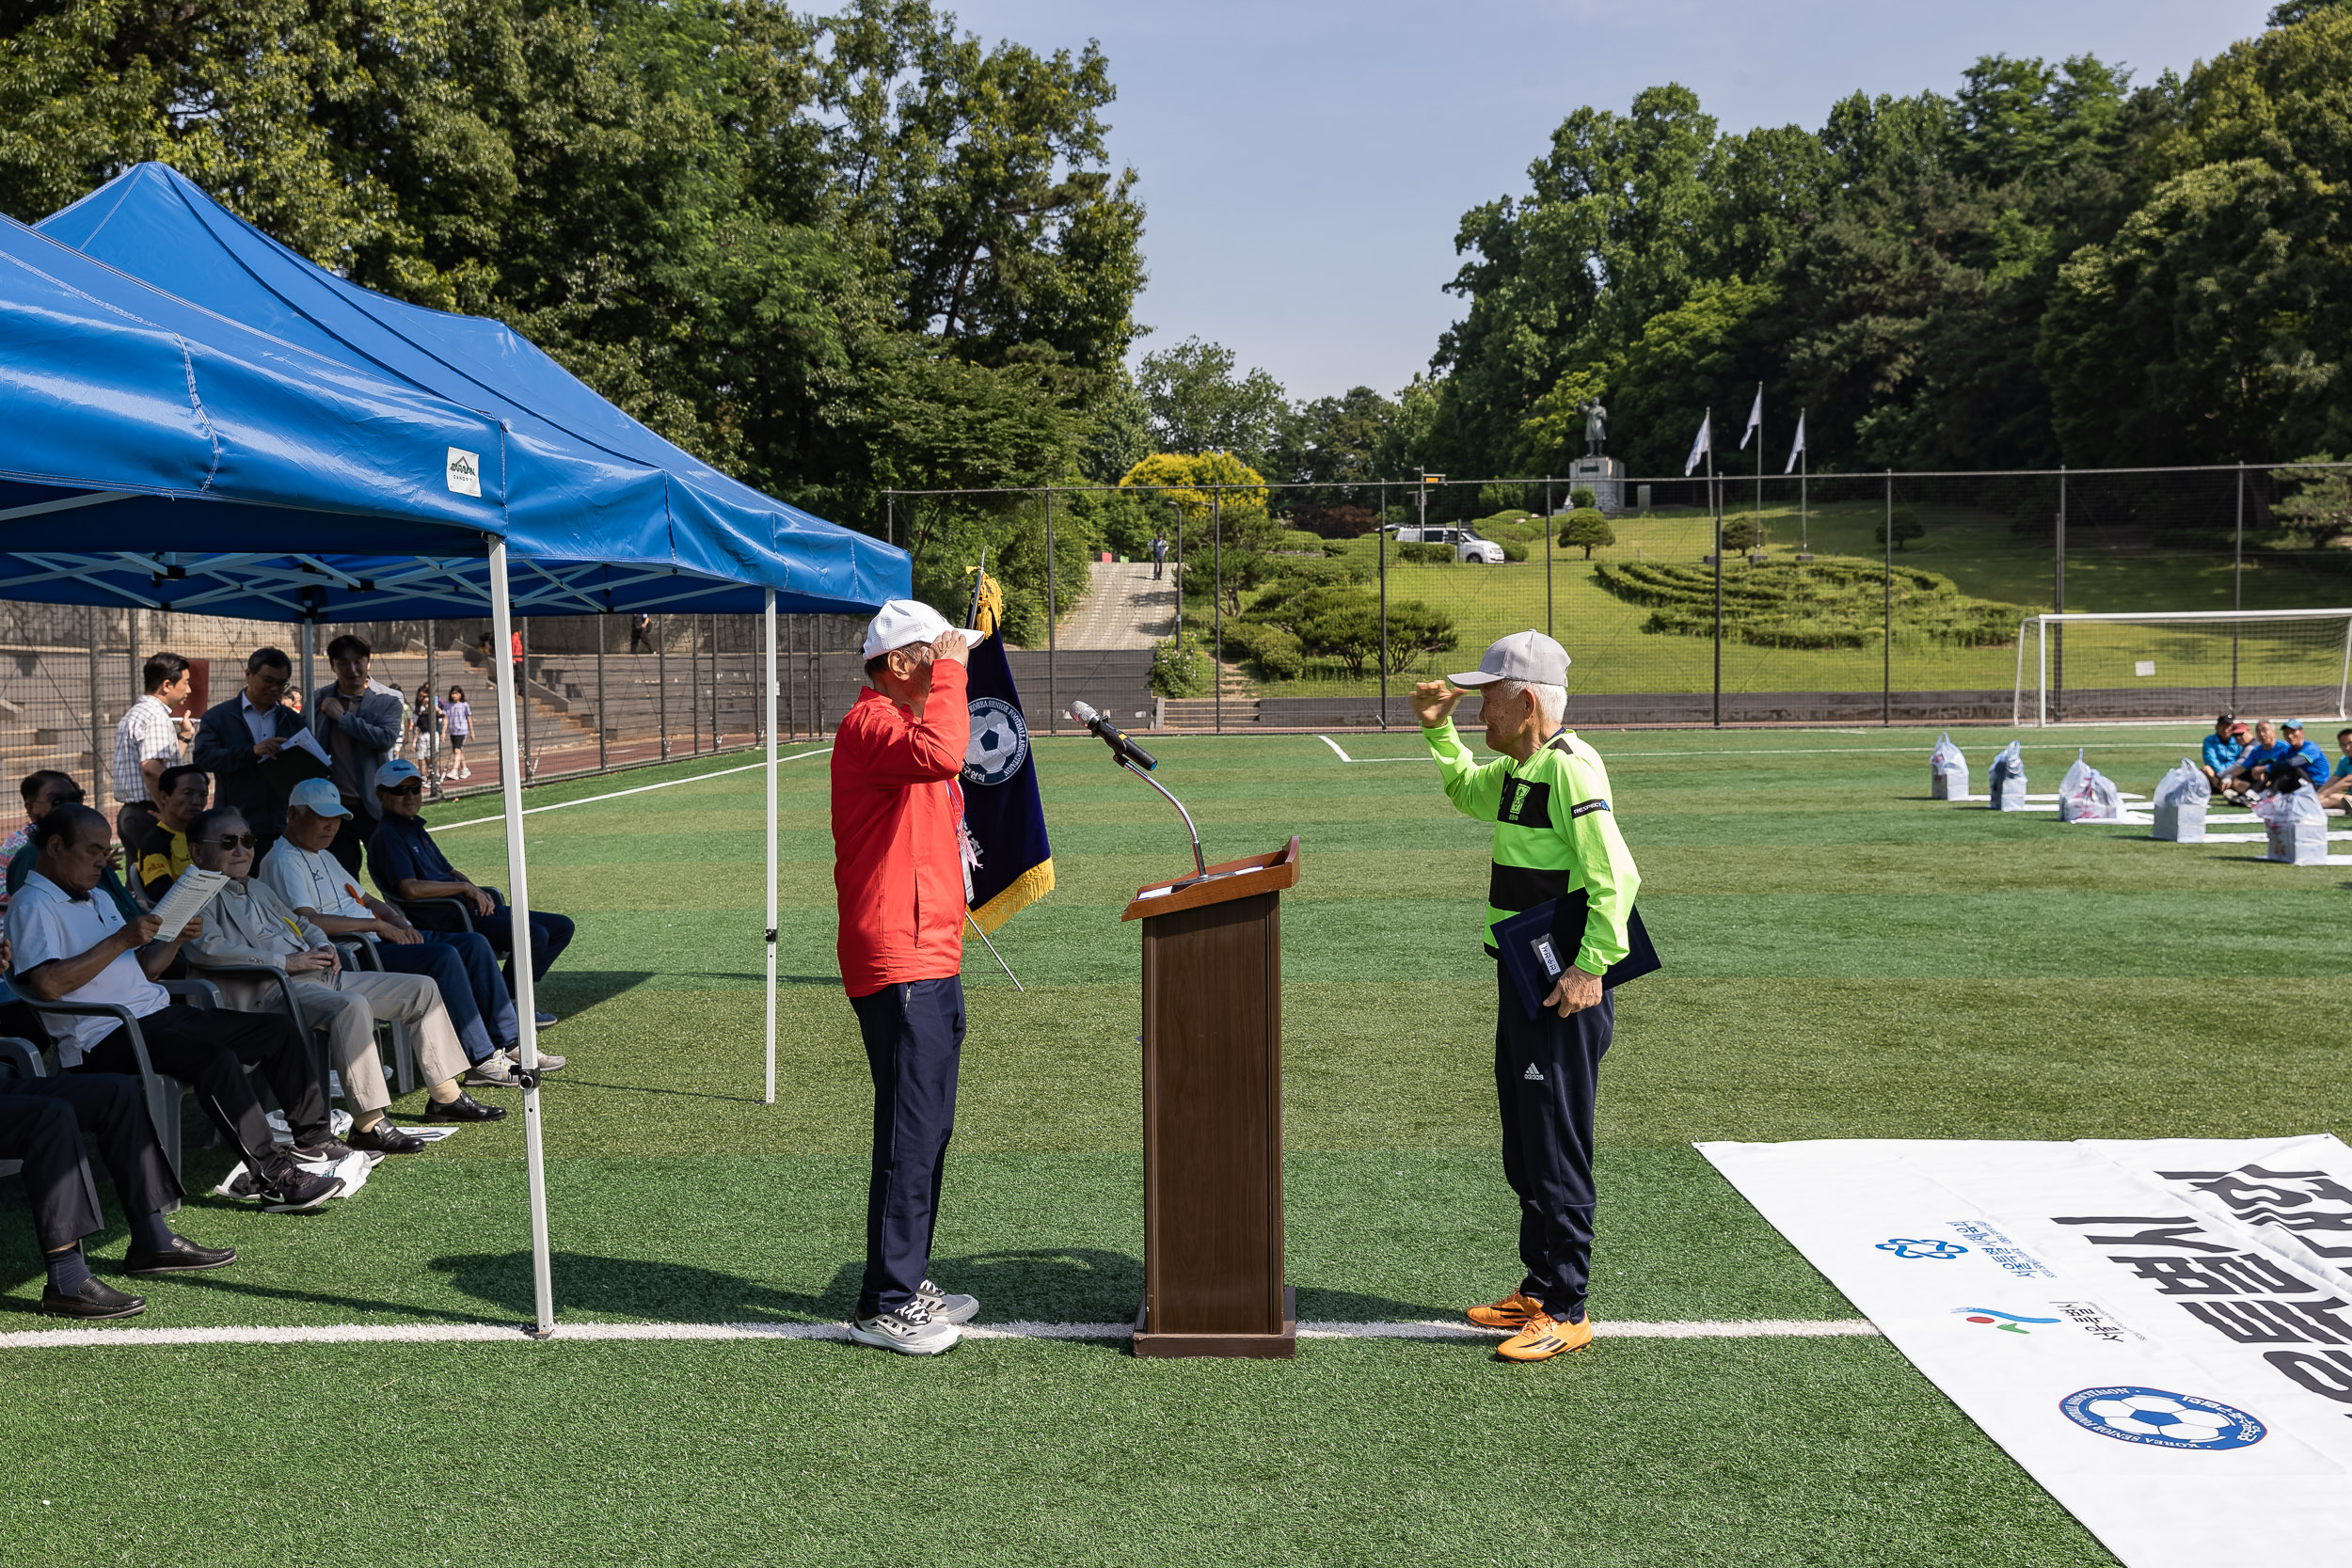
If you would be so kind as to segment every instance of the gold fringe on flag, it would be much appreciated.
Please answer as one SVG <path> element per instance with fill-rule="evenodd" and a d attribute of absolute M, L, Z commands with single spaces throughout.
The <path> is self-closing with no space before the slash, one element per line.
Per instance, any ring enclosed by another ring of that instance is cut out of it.
<path fill-rule="evenodd" d="M 1053 861 L 1049 858 L 1029 869 L 983 906 L 971 911 L 972 920 L 984 934 L 992 934 L 1016 913 L 1052 891 L 1056 885 Z"/>

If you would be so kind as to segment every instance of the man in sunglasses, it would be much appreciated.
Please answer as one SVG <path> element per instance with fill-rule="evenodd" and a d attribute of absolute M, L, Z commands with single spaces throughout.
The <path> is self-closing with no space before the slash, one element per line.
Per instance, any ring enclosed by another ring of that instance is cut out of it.
<path fill-rule="evenodd" d="M 434 843 L 421 817 L 423 780 L 418 769 L 405 758 L 387 761 L 375 775 L 375 795 L 383 816 L 369 842 L 369 868 L 377 886 L 389 899 L 412 907 L 406 911 L 421 929 L 453 931 L 466 928 L 457 911 L 437 900 L 460 902 L 472 930 L 485 938 L 495 951 L 504 956 L 507 989 L 513 995 L 518 941 L 513 927 L 512 912 L 497 890 L 479 886 L 457 871 Z M 575 925 L 569 918 L 534 908 L 530 911 L 527 952 L 535 982 L 543 977 L 575 935 Z M 541 1051 L 537 1058 L 542 1070 L 550 1070 L 562 1061 Z M 553 1014 L 538 1011 L 535 1022 L 543 1029 L 558 1022 Z"/>
<path fill-rule="evenodd" d="M 208 907 L 204 931 L 186 944 L 191 966 L 198 974 L 215 964 L 260 965 L 280 970 L 296 983 L 304 1018 L 323 1034 L 355 1118 L 347 1144 L 373 1156 L 417 1152 L 427 1142 L 396 1127 L 386 1114 L 390 1100 L 374 1038 L 378 1018 L 408 1023 L 415 1032 L 421 1072 L 430 1085 L 427 1121 L 488 1120 L 500 1115 L 466 1095 L 458 1082 L 467 1069 L 466 1058 L 434 981 L 422 976 L 342 969 L 340 955 L 326 933 L 304 920 L 264 883 L 252 878 L 255 837 L 240 815 L 223 808 L 200 816 L 188 835 L 197 866 L 230 878 Z M 278 989 L 258 980 L 224 975 L 218 980 L 230 1006 L 242 1011 L 271 1011 L 280 1004 Z"/>
<path fill-rule="evenodd" d="M 354 876 L 327 852 L 346 814 L 329 780 L 312 778 L 294 787 L 288 800 L 286 833 L 262 860 L 258 874 L 298 914 L 337 940 L 369 942 L 381 967 L 393 973 L 424 975 L 435 981 L 472 1068 L 468 1084 L 515 1087 L 513 1066 L 519 1032 L 516 1010 L 487 940 L 470 931 L 422 931 L 396 908 L 366 895 Z"/>

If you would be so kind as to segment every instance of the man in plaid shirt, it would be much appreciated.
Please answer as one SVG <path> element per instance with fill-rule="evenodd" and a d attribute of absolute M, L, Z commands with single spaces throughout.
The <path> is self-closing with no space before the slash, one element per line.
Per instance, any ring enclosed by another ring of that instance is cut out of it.
<path fill-rule="evenodd" d="M 146 660 L 142 672 L 145 694 L 119 719 L 115 735 L 111 781 L 118 803 L 117 832 L 121 843 L 134 854 L 157 822 L 153 802 L 164 770 L 185 762 L 183 744 L 193 732 L 193 721 L 174 718 L 170 710 L 187 702 L 192 685 L 188 660 L 175 653 L 160 652 Z"/>

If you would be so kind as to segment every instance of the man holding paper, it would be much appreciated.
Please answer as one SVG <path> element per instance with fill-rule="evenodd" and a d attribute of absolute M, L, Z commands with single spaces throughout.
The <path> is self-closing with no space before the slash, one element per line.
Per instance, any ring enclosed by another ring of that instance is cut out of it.
<path fill-rule="evenodd" d="M 247 657 L 244 687 L 237 695 L 206 710 L 190 749 L 192 762 L 215 777 L 215 804 L 239 810 L 262 842 L 262 856 L 284 830 L 287 794 L 306 777 L 325 777 L 330 765 L 317 752 L 315 740 L 306 749 L 299 742 L 309 736 L 301 713 L 282 701 L 294 676 L 290 656 L 277 647 L 262 647 Z M 308 768 L 286 755 L 297 750 L 310 754 Z"/>
<path fill-rule="evenodd" d="M 1531 1019 L 1504 963 L 1499 962 L 1496 1074 L 1502 1114 L 1504 1175 L 1521 1203 L 1519 1247 L 1526 1276 L 1510 1296 L 1467 1313 L 1480 1326 L 1516 1330 L 1498 1351 L 1508 1361 L 1536 1361 L 1585 1347 L 1594 1337 L 1586 1307 L 1594 1210 L 1593 1148 L 1597 1068 L 1613 1034 L 1613 1003 L 1603 978 L 1629 955 L 1629 928 L 1640 878 L 1616 824 L 1601 758 L 1564 725 L 1568 655 L 1553 639 L 1530 629 L 1493 643 L 1477 671 L 1452 677 L 1459 686 L 1482 688 L 1486 746 L 1501 754 L 1482 768 L 1463 743 L 1450 717 L 1463 693 L 1440 680 L 1419 684 L 1411 698 L 1448 797 L 1464 815 L 1495 824 L 1486 921 L 1488 953 L 1499 957 L 1495 927 L 1549 899 L 1588 908 L 1581 933 L 1557 933 L 1574 956 Z"/>
<path fill-rule="evenodd" d="M 283 1017 L 199 1009 L 178 1004 L 154 982 L 202 926 L 193 921 L 162 940 L 165 917 L 151 914 L 128 924 L 109 899 L 91 896 L 107 863 L 111 834 L 103 816 L 83 804 L 58 804 L 34 826 L 37 868 L 9 904 L 5 923 L 13 952 L 12 983 L 19 992 L 39 1001 L 119 1004 L 137 1020 L 154 1070 L 190 1085 L 208 1117 L 259 1176 L 259 1196 L 265 1209 L 283 1212 L 314 1208 L 343 1191 L 341 1179 L 306 1173 L 296 1159 L 342 1159 L 352 1151 L 331 1135 L 326 1095 L 297 1030 Z M 136 1075 L 140 1069 L 126 1031 L 110 1017 L 44 1017 L 63 1070 Z M 286 1113 L 296 1147 L 290 1151 L 276 1142 L 246 1071 L 257 1065 Z M 199 882 L 194 872 L 175 893 L 192 898 Z"/>

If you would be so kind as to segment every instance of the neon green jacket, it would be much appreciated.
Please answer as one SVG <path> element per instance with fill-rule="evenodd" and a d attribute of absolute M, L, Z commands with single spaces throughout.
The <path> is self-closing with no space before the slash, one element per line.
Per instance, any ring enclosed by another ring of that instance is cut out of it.
<path fill-rule="evenodd" d="M 1565 729 L 1542 745 L 1523 766 L 1502 757 L 1478 767 L 1450 719 L 1434 729 L 1424 728 L 1423 736 L 1439 767 L 1443 789 L 1459 812 L 1472 818 L 1495 823 L 1488 902 L 1486 951 L 1494 953 L 1490 927 L 1503 917 L 1583 888 L 1589 890 L 1590 914 L 1576 965 L 1597 975 L 1628 955 L 1628 922 L 1641 879 L 1614 820 L 1608 780 L 1602 761 L 1590 746 Z"/>

